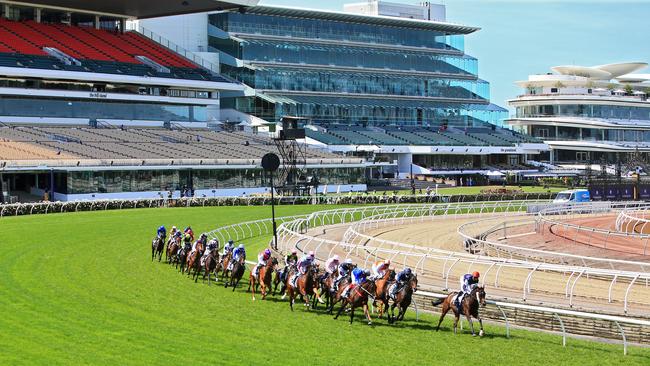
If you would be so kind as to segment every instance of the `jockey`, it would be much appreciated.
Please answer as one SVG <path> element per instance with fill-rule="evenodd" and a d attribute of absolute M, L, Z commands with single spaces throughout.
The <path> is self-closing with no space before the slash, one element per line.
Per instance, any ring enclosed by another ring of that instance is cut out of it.
<path fill-rule="evenodd" d="M 201 265 L 204 265 L 207 257 L 216 250 L 217 252 L 219 246 L 218 241 L 217 239 L 213 239 L 208 243 L 206 251 L 205 250 L 201 259 Z"/>
<path fill-rule="evenodd" d="M 158 237 L 163 239 L 163 241 L 166 237 L 166 229 L 164 225 L 161 225 L 157 230 L 157 235 Z"/>
<path fill-rule="evenodd" d="M 396 295 L 406 283 L 407 282 L 411 279 L 412 274 L 412 270 L 407 267 L 401 271 L 396 277 L 396 283 L 391 286 L 390 288 L 390 292 L 389 294 L 391 298 L 395 298 Z"/>
<path fill-rule="evenodd" d="M 207 235 L 206 233 L 202 233 L 199 238 L 199 240 L 205 247 L 205 245 L 207 241 Z"/>
<path fill-rule="evenodd" d="M 244 244 L 240 244 L 233 252 L 233 262 L 246 259 L 246 254 Z"/>
<path fill-rule="evenodd" d="M 334 282 L 333 286 L 333 290 L 337 292 L 338 286 L 338 285 L 342 279 L 347 278 L 354 267 L 352 260 L 348 257 L 338 268 L 338 276 Z"/>
<path fill-rule="evenodd" d="M 175 236 L 178 231 L 176 227 L 177 226 L 172 226 L 170 234 L 170 238 Z"/>
<path fill-rule="evenodd" d="M 288 268 L 296 265 L 298 261 L 297 250 L 295 249 L 293 249 L 290 254 L 287 255 L 284 260 L 285 260 L 285 266 Z"/>
<path fill-rule="evenodd" d="M 369 274 L 370 274 L 369 271 L 365 271 L 359 268 L 355 268 L 352 272 L 352 281 L 350 285 L 349 285 L 342 295 L 343 298 L 347 298 L 352 290 L 357 286 L 362 284 L 366 281 Z"/>
<path fill-rule="evenodd" d="M 459 309 L 460 305 L 464 296 L 470 293 L 473 289 L 479 282 L 480 273 L 477 271 L 475 271 L 471 274 L 465 274 L 461 279 L 461 289 L 456 299 L 456 304 Z"/>
<path fill-rule="evenodd" d="M 339 257 L 338 255 L 334 255 L 334 256 L 328 259 L 325 264 L 325 269 L 328 275 L 331 276 L 333 274 L 338 272 L 338 267 L 340 262 Z"/>
<path fill-rule="evenodd" d="M 296 288 L 296 283 L 299 276 L 306 274 L 310 267 L 314 264 L 315 260 L 315 254 L 312 250 L 308 254 L 303 256 L 297 263 L 298 273 L 295 274 L 292 279 L 292 286 Z"/>
<path fill-rule="evenodd" d="M 259 269 L 263 266 L 265 266 L 267 262 L 271 257 L 271 252 L 268 248 L 258 254 L 258 262 L 253 271 L 253 277 L 257 277 L 259 273 Z"/>
<path fill-rule="evenodd" d="M 185 227 L 184 233 L 185 235 L 190 237 L 191 238 L 190 241 L 194 241 L 194 235 L 193 231 L 189 225 L 186 229 Z"/>
<path fill-rule="evenodd" d="M 233 240 L 229 240 L 225 245 L 223 251 L 222 256 L 226 256 L 233 251 L 234 247 L 234 242 Z"/>
<path fill-rule="evenodd" d="M 182 232 L 179 230 L 178 230 L 172 235 L 176 238 L 182 238 Z"/>
<path fill-rule="evenodd" d="M 375 279 L 378 278 L 382 278 L 389 269 L 390 264 L 391 264 L 390 260 L 381 260 L 383 261 L 378 261 L 373 264 L 372 267 L 373 276 Z"/>
<path fill-rule="evenodd" d="M 315 253 L 311 250 L 307 255 L 303 256 L 297 263 L 298 270 L 300 274 L 301 275 L 305 274 L 311 265 L 314 264 L 315 258 Z"/>

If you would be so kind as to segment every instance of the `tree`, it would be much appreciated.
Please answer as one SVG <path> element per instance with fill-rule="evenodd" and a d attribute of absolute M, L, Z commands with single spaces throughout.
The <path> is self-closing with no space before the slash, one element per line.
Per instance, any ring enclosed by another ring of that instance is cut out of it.
<path fill-rule="evenodd" d="M 611 83 L 610 82 L 607 86 L 607 88 L 609 91 L 613 91 L 616 87 L 615 84 Z"/>
<path fill-rule="evenodd" d="M 592 82 L 591 80 L 587 82 L 586 87 L 589 89 L 593 89 L 595 85 L 593 81 Z"/>
<path fill-rule="evenodd" d="M 628 95 L 632 95 L 634 91 L 633 87 L 629 84 L 626 84 L 624 89 L 627 96 Z"/>
<path fill-rule="evenodd" d="M 557 81 L 554 85 L 554 87 L 560 89 L 560 88 L 564 88 L 565 86 L 566 85 L 561 82 L 562 81 Z"/>

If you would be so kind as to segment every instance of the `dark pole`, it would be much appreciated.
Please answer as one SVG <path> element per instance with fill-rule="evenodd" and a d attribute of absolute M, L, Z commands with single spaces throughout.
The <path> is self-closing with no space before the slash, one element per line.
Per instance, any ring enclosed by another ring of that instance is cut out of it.
<path fill-rule="evenodd" d="M 415 186 L 413 174 L 413 162 L 411 162 L 410 165 L 410 169 L 411 187 L 412 195 L 415 195 Z"/>
<path fill-rule="evenodd" d="M 272 220 L 273 233 L 274 241 L 273 246 L 276 251 L 278 249 L 277 232 L 277 227 L 275 217 L 275 211 L 274 192 L 273 173 L 271 170 L 270 174 L 271 192 Z"/>

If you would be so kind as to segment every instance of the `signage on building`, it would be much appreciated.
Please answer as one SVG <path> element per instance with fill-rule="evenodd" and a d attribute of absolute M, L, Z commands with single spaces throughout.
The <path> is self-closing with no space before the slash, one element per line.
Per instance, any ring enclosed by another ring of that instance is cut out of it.
<path fill-rule="evenodd" d="M 107 93 L 93 92 L 92 92 L 89 94 L 91 98 L 106 98 L 108 97 Z"/>

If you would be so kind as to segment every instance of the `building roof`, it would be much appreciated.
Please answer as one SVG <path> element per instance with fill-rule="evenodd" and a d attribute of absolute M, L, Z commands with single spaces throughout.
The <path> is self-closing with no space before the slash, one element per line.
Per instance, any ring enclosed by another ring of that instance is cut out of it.
<path fill-rule="evenodd" d="M 175 0 L 113 0 L 109 1 L 101 0 L 30 0 L 22 2 L 24 4 L 30 4 L 48 7 L 62 8 L 88 12 L 110 14 L 138 18 L 147 18 L 191 13 L 232 9 L 244 6 L 252 6 L 257 4 L 259 0 L 230 0 L 226 1 L 216 0 L 187 0 L 183 1 Z"/>
<path fill-rule="evenodd" d="M 581 76 L 597 80 L 610 80 L 633 72 L 644 68 L 648 66 L 648 63 L 642 62 L 629 62 L 625 63 L 619 63 L 594 66 L 565 65 L 552 67 L 551 69 L 561 75 L 572 75 Z"/>
<path fill-rule="evenodd" d="M 451 34 L 469 34 L 479 30 L 479 27 L 473 27 L 444 22 L 385 16 L 357 14 L 353 13 L 335 11 L 310 9 L 293 7 L 288 7 L 270 6 L 267 5 L 263 6 L 255 6 L 245 9 L 247 13 L 266 15 L 271 15 L 292 17 L 299 18 L 307 18 L 356 23 L 390 26 L 416 29 L 433 30 L 444 32 Z"/>

